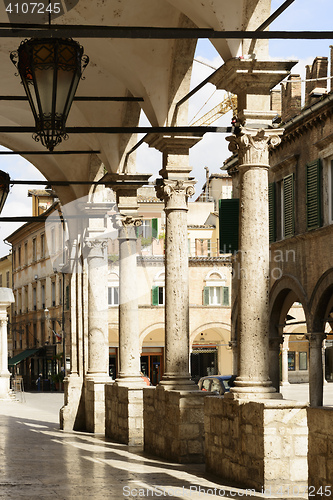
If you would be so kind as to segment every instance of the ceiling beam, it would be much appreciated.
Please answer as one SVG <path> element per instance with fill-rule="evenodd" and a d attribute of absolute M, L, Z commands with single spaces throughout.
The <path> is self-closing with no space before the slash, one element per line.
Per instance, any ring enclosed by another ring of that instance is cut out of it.
<path fill-rule="evenodd" d="M 4 23 L 0 23 L 0 37 L 5 38 L 27 38 L 62 37 L 97 38 L 140 39 L 333 39 L 333 31 L 241 31 L 218 31 L 208 28 L 141 27 L 119 26 L 67 25 L 41 25 Z"/>
<path fill-rule="evenodd" d="M 93 127 L 66 127 L 66 133 L 71 134 L 110 134 L 129 133 L 127 134 L 140 133 L 146 134 L 153 133 L 166 134 L 185 135 L 189 135 L 191 136 L 196 135 L 200 136 L 206 133 L 232 133 L 232 127 L 202 126 L 189 126 L 167 127 L 98 127 L 91 126 Z M 0 126 L 0 134 L 7 133 L 11 134 L 22 133 L 35 133 L 36 131 L 35 127 L 29 126 Z"/>
<path fill-rule="evenodd" d="M 142 102 L 145 100 L 141 97 L 120 97 L 122 96 L 116 97 L 108 97 L 100 96 L 102 97 L 94 96 L 76 96 L 73 101 L 82 102 L 134 102 Z M 0 96 L 0 101 L 28 101 L 28 98 L 25 96 Z"/>
<path fill-rule="evenodd" d="M 57 155 L 73 155 L 98 154 L 102 153 L 98 150 L 94 150 L 84 151 L 83 150 L 77 151 L 73 150 L 67 151 L 50 151 L 47 150 L 43 151 L 0 151 L 0 156 L 3 155 Z"/>

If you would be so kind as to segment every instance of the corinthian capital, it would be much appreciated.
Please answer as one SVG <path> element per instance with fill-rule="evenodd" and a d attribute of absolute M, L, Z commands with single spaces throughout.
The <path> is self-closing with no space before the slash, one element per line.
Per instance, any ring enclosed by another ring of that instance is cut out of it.
<path fill-rule="evenodd" d="M 187 204 L 188 198 L 194 194 L 195 190 L 194 186 L 196 182 L 194 179 L 188 180 L 174 180 L 164 179 L 161 183 L 156 186 L 156 191 L 157 197 L 164 201 L 167 209 L 180 209 L 187 210 Z"/>
<path fill-rule="evenodd" d="M 107 247 L 107 240 L 105 239 L 86 239 L 86 248 L 88 252 L 88 259 L 91 258 L 104 258 L 105 250 Z"/>
<path fill-rule="evenodd" d="M 226 138 L 229 142 L 229 150 L 239 155 L 239 165 L 256 166 L 260 165 L 269 166 L 269 150 L 277 146 L 282 142 L 280 137 L 283 133 L 283 129 L 253 129 L 242 127 L 239 134 L 228 137 Z"/>
<path fill-rule="evenodd" d="M 142 219 L 138 217 L 134 217 L 129 215 L 120 214 L 118 213 L 116 214 L 111 216 L 111 219 L 113 227 L 119 230 L 125 228 L 132 226 L 134 227 L 141 226 L 142 224 Z"/>

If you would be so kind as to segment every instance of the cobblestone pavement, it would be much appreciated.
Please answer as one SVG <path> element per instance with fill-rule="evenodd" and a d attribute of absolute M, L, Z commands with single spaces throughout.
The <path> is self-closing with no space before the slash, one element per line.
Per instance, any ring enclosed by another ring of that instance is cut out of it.
<path fill-rule="evenodd" d="M 109 499 L 114 500 L 142 498 L 161 498 L 198 500 L 220 498 L 287 498 L 272 494 L 256 493 L 219 483 L 216 479 L 205 474 L 204 465 L 181 465 L 167 462 L 146 456 L 139 450 L 105 440 L 102 436 L 85 433 L 59 431 L 58 415 L 64 396 L 58 393 L 26 393 L 25 401 L 13 402 L 0 402 L 0 499 L 46 500 L 53 499 L 72 500 L 89 499 L 96 500 Z M 289 393 L 306 393 L 306 388 L 302 387 L 288 387 Z M 333 394 L 333 384 L 327 388 Z"/>

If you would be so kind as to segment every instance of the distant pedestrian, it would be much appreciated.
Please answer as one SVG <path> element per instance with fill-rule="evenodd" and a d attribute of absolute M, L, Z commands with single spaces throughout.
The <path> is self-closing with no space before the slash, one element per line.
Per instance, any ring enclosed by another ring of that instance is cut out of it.
<path fill-rule="evenodd" d="M 37 389 L 38 392 L 42 391 L 41 390 L 42 378 L 42 374 L 40 373 L 36 381 Z"/>

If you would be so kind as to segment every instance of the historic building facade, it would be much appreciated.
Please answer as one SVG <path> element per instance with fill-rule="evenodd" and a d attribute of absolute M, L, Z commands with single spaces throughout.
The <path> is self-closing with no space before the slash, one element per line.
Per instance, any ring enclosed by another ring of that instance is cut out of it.
<path fill-rule="evenodd" d="M 332 95 L 328 87 L 328 58 L 318 56 L 311 65 L 307 67 L 305 105 L 301 106 L 301 79 L 299 75 L 291 75 L 282 88 L 282 106 L 281 115 L 285 130 L 281 145 L 271 153 L 270 185 L 270 197 L 271 283 L 271 320 L 270 333 L 273 339 L 282 334 L 289 334 L 282 347 L 289 349 L 289 381 L 305 381 L 308 374 L 312 404 L 322 404 L 323 379 L 332 380 L 332 317 L 333 308 L 332 253 L 329 248 L 333 232 L 332 200 L 333 158 L 332 139 L 333 135 L 332 114 Z M 303 311 L 296 316 L 292 311 L 293 304 Z M 321 350 L 326 347 L 323 357 Z"/>

